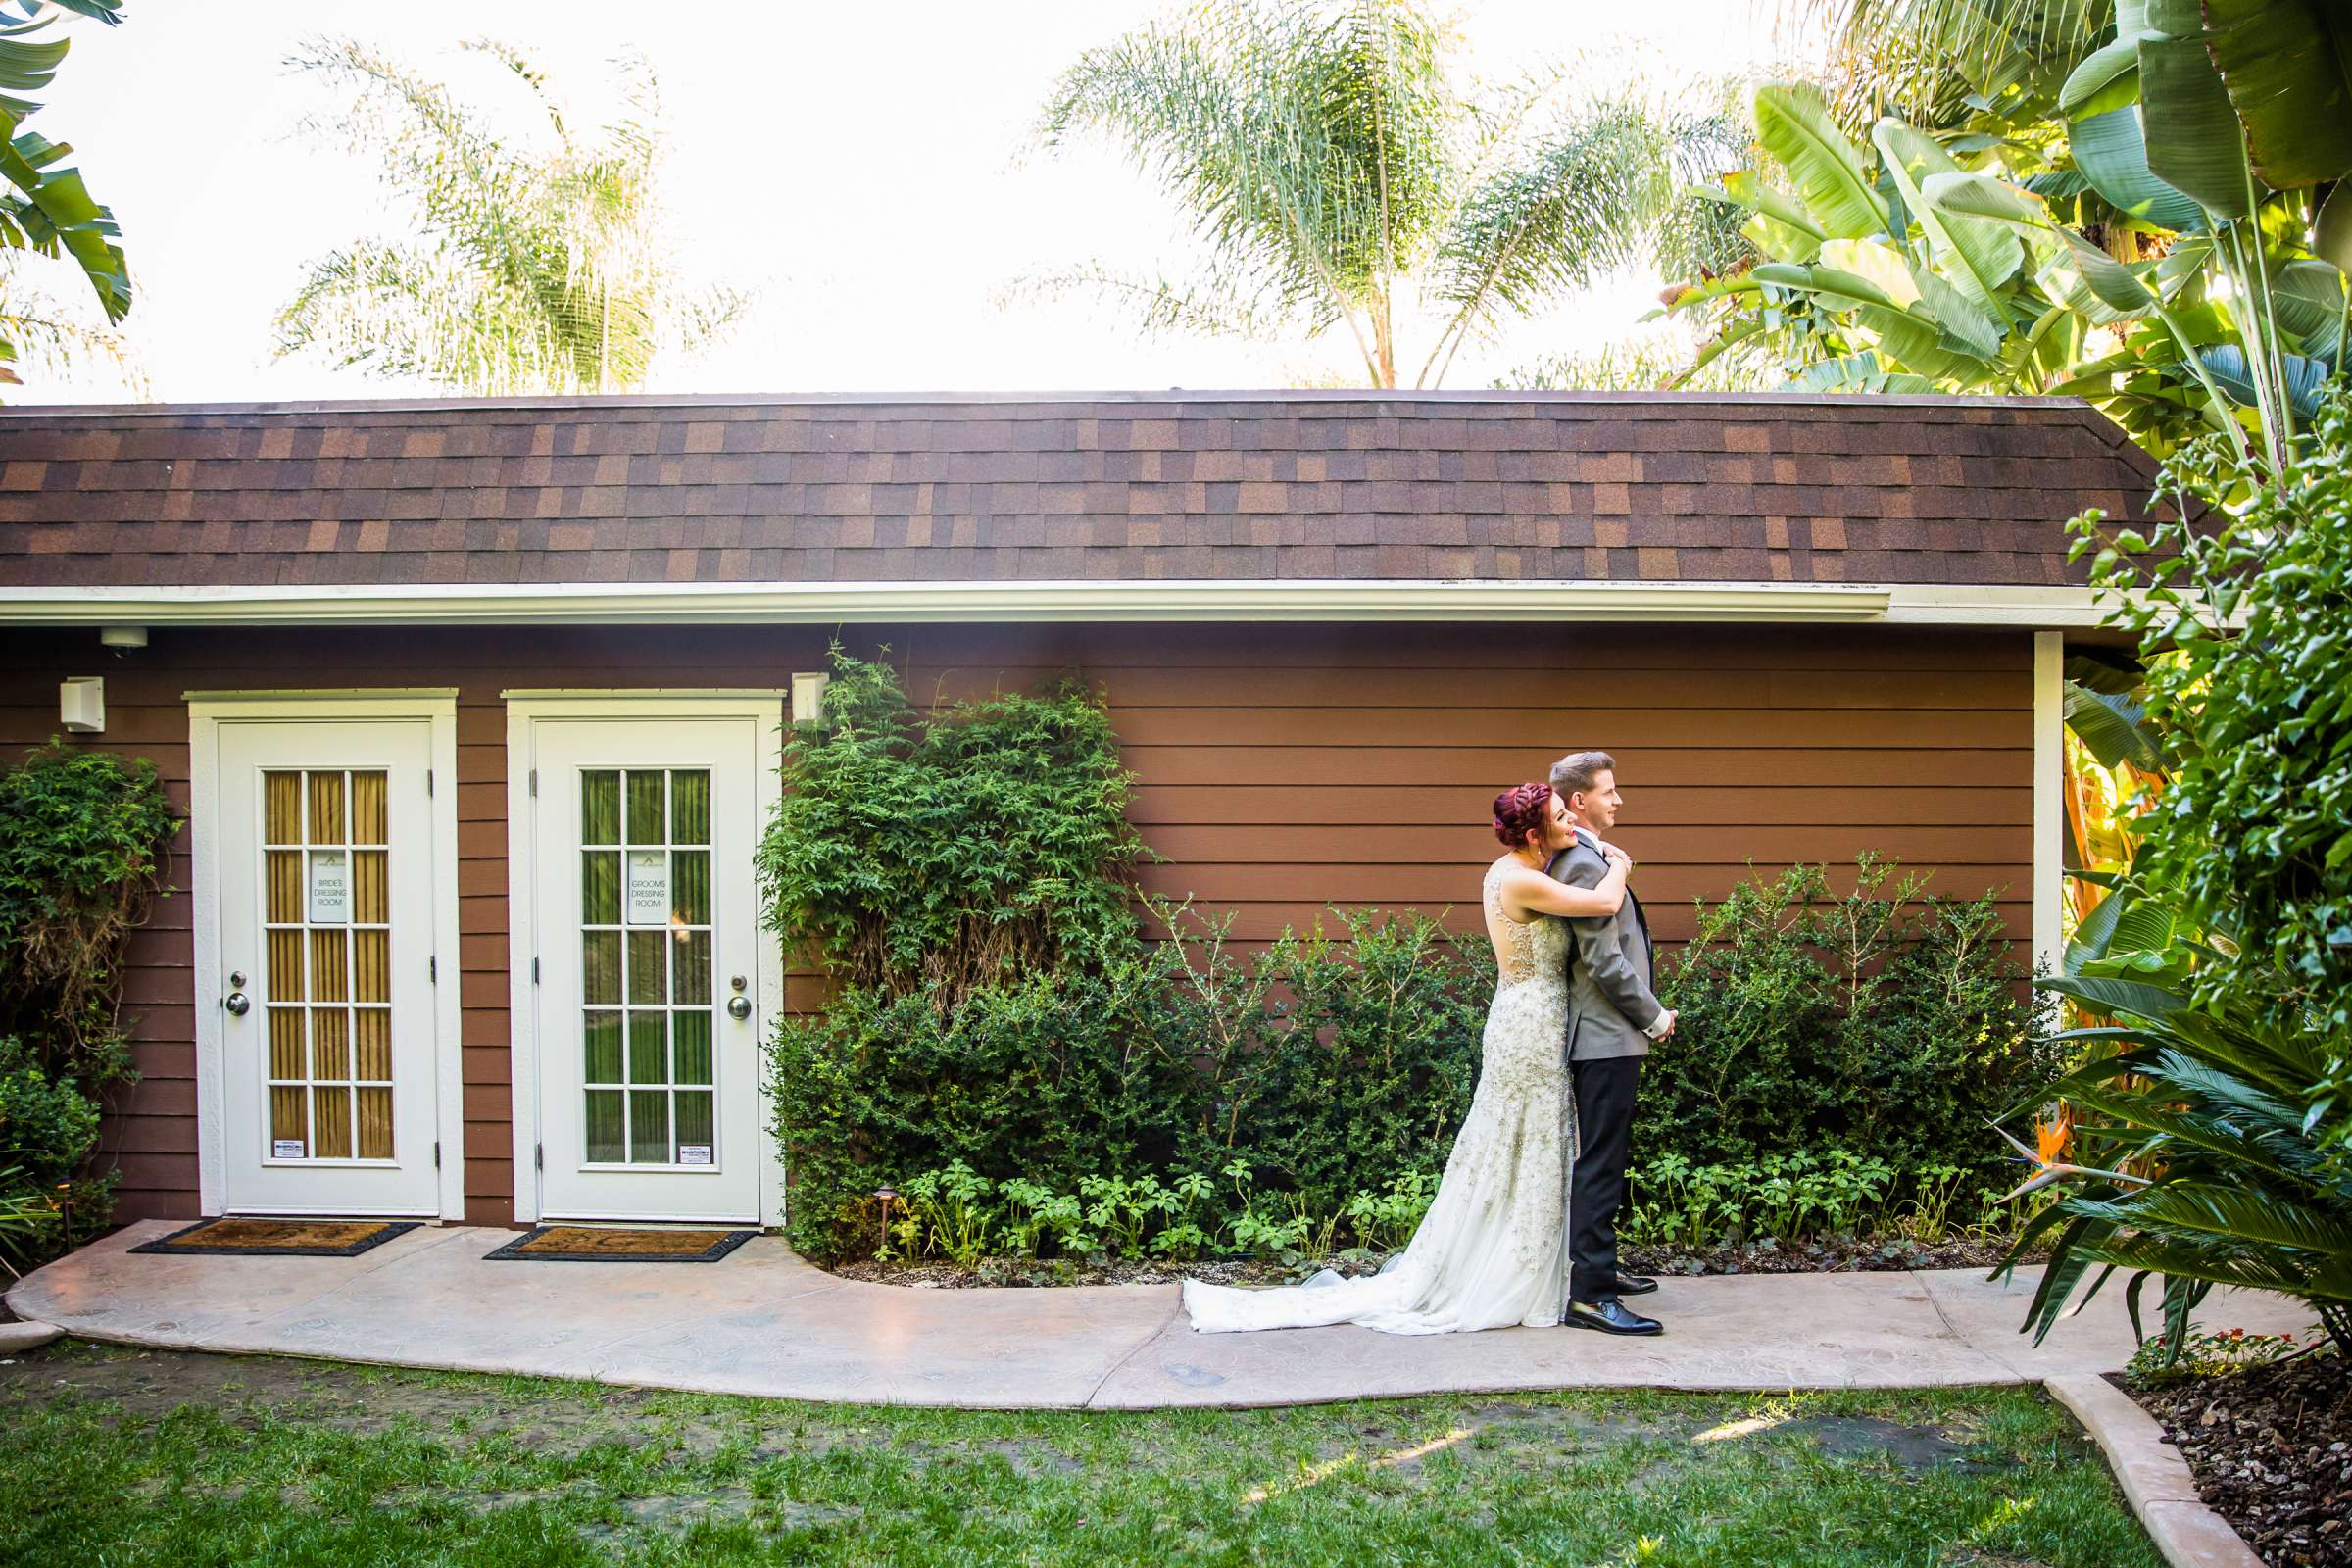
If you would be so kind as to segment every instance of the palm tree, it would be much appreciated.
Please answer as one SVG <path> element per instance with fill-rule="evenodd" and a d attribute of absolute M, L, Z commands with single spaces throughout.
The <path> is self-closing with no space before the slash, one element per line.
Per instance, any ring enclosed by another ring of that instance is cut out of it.
<path fill-rule="evenodd" d="M 131 288 L 112 211 L 92 199 L 77 169 L 64 164 L 73 147 L 18 127 L 42 106 L 19 95 L 47 88 L 70 49 L 70 41 L 37 39 L 64 10 L 113 25 L 120 23 L 121 0 L 0 0 L 0 256 L 9 264 L 0 270 L 0 384 L 20 381 L 10 365 L 24 348 L 43 368 L 57 368 L 91 354 L 123 362 L 121 342 L 107 328 L 84 326 L 23 275 L 11 251 L 71 258 L 94 291 L 109 327 L 122 319 L 131 306 Z"/>
<path fill-rule="evenodd" d="M 2015 114 L 2026 103 L 2052 99 L 2068 71 L 2115 24 L 2115 0 L 1780 0 L 1776 29 L 1790 48 L 1827 48 L 1827 74 L 1837 118 L 1849 131 L 1864 132 L 1882 115 L 1891 113 L 1932 130 L 1955 125 L 1969 116 L 1971 95 Z"/>
<path fill-rule="evenodd" d="M 1051 149 L 1093 134 L 1113 140 L 1166 190 L 1206 251 L 1203 274 L 1190 280 L 1129 277 L 1093 266 L 1044 280 L 1049 287 L 1090 286 L 1132 302 L 1147 328 L 1211 330 L 1252 337 L 1345 328 L 1373 386 L 1440 385 L 1463 343 L 1653 251 L 1655 228 L 1683 182 L 1713 172 L 1725 153 L 1716 117 L 1674 118 L 1620 103 L 1566 116 L 1551 111 L 1561 73 L 1475 100 L 1448 70 L 1446 33 L 1412 0 L 1213 0 L 1176 24 L 1148 26 L 1085 54 L 1062 74 L 1040 119 L 1039 137 Z M 1399 341 L 1418 319 L 1430 323 L 1425 343 Z"/>
<path fill-rule="evenodd" d="M 706 342 L 739 318 L 744 299 L 725 287 L 689 293 L 668 261 L 674 237 L 659 199 L 662 143 L 656 82 L 641 57 L 620 60 L 625 116 L 591 136 L 573 130 L 543 74 L 518 50 L 487 39 L 464 45 L 498 62 L 528 93 L 550 135 L 546 145 L 515 146 L 444 87 L 358 41 L 317 40 L 289 63 L 297 70 L 319 74 L 353 95 L 328 126 L 381 163 L 384 182 L 413 209 L 414 237 L 360 240 L 311 261 L 304 284 L 277 316 L 277 354 L 319 352 L 338 368 L 358 366 L 378 376 L 420 378 L 480 395 L 621 391 L 642 388 L 657 359 Z"/>

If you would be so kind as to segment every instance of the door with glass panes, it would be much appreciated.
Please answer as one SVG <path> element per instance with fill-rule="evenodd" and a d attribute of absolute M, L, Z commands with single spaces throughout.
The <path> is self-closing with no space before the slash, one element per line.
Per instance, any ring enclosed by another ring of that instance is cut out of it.
<path fill-rule="evenodd" d="M 759 724 L 751 718 L 538 719 L 531 725 L 536 1030 L 541 1218 L 760 1222 L 757 928 L 753 871 Z"/>
<path fill-rule="evenodd" d="M 430 723 L 421 720 L 223 723 L 217 753 L 224 1204 L 230 1212 L 427 1215 L 437 1212 L 433 879 L 439 869 L 429 797 Z"/>

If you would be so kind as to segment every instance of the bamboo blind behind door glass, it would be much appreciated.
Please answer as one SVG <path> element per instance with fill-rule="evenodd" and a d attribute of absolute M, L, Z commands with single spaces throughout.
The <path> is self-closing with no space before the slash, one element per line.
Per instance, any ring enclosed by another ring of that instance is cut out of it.
<path fill-rule="evenodd" d="M 276 1160 L 390 1160 L 394 1151 L 387 775 L 381 770 L 290 770 L 264 772 L 264 858 L 270 1159 Z"/>

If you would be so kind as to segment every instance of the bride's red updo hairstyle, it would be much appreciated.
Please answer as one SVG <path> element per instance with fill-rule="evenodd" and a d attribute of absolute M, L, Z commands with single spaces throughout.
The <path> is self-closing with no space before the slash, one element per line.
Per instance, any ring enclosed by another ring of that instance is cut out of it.
<path fill-rule="evenodd" d="M 1494 799 L 1493 809 L 1494 834 L 1505 847 L 1514 851 L 1526 848 L 1532 839 L 1541 842 L 1550 821 L 1550 807 L 1553 791 L 1548 783 L 1531 782 L 1504 791 Z"/>

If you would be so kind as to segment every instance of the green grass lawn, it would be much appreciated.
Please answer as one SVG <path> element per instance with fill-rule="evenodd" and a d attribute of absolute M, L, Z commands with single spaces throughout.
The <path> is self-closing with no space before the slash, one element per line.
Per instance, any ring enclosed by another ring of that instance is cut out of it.
<path fill-rule="evenodd" d="M 1420 1399 L 1245 1412 L 1004 1414 L 814 1405 L 304 1362 L 63 1346 L 0 1367 L 0 1564 L 72 1565 L 792 1563 L 1410 1563 L 1616 1565 L 2047 1564 L 2051 1568 L 2157 1568 L 2158 1561 L 2088 1442 L 2065 1414 L 2034 1391 L 1998 1389 L 1784 1397 L 1610 1393 Z"/>

